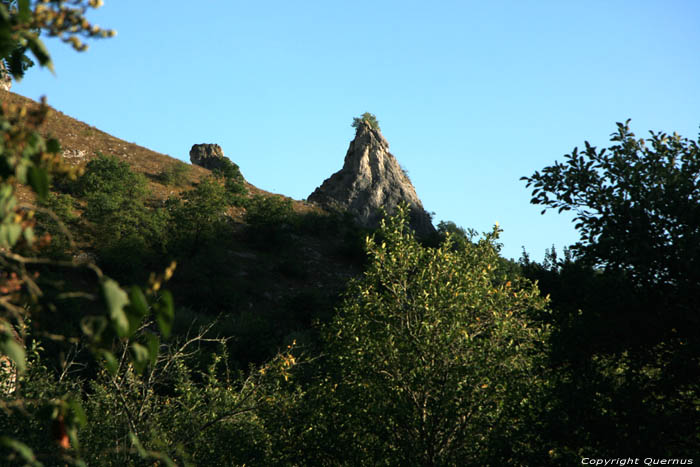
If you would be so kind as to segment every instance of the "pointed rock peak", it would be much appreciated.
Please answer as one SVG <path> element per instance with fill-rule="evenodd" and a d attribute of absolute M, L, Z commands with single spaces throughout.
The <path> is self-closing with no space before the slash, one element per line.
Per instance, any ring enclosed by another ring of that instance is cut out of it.
<path fill-rule="evenodd" d="M 362 117 L 354 119 L 352 126 L 357 130 L 346 154 L 343 168 L 328 179 L 308 197 L 309 201 L 314 202 L 327 209 L 346 210 L 354 215 L 359 224 L 365 227 L 376 228 L 382 217 L 382 208 L 391 214 L 402 201 L 408 203 L 410 210 L 410 224 L 419 236 L 427 236 L 435 232 L 431 219 L 424 209 L 410 180 L 395 158 L 389 151 L 389 144 L 381 133 L 375 116 L 366 112 Z"/>
<path fill-rule="evenodd" d="M 353 126 L 356 130 L 355 138 L 351 144 L 359 145 L 376 146 L 381 147 L 384 151 L 388 152 L 389 144 L 382 134 L 378 125 L 378 124 L 373 125 L 369 122 L 365 120 L 353 122 Z"/>

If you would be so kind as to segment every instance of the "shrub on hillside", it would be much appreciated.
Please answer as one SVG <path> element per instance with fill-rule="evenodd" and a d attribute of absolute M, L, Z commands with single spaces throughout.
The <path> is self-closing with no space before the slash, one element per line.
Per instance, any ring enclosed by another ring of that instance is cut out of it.
<path fill-rule="evenodd" d="M 166 185 L 183 186 L 187 184 L 189 175 L 191 171 L 191 166 L 180 161 L 176 161 L 158 174 L 157 180 Z"/>
<path fill-rule="evenodd" d="M 220 161 L 221 166 L 213 171 L 214 177 L 223 178 L 227 194 L 227 203 L 234 206 L 242 206 L 245 202 L 245 196 L 248 191 L 245 185 L 245 180 L 241 173 L 238 165 L 226 158 L 224 158 Z"/>
<path fill-rule="evenodd" d="M 187 250 L 190 254 L 215 237 L 224 220 L 224 216 L 228 202 L 228 194 L 225 187 L 220 180 L 214 177 L 209 177 L 202 180 L 194 189 L 183 193 L 181 198 L 171 197 L 166 203 L 166 209 L 170 215 L 169 236 L 175 248 L 172 252 Z"/>
<path fill-rule="evenodd" d="M 280 196 L 264 196 L 258 195 L 247 201 L 245 219 L 248 224 L 248 229 L 249 239 L 255 244 L 262 246 L 280 246 L 288 239 L 295 220 L 294 213 L 291 200 Z"/>
<path fill-rule="evenodd" d="M 127 163 L 114 156 L 109 156 L 98 153 L 98 157 L 94 158 L 86 165 L 84 174 L 75 182 L 73 190 L 75 194 L 86 198 L 95 193 L 108 193 L 113 194 L 115 198 L 121 198 L 144 199 L 148 192 L 146 176 L 133 172 Z"/>
<path fill-rule="evenodd" d="M 166 243 L 167 211 L 160 209 L 151 209 L 146 204 L 149 193 L 146 177 L 142 174 L 133 172 L 128 164 L 115 157 L 100 155 L 87 164 L 84 175 L 75 183 L 74 190 L 76 194 L 83 197 L 87 202 L 83 215 L 85 219 L 91 222 L 99 257 L 103 266 L 119 277 L 137 277 L 152 266 L 163 266 L 153 264 L 163 252 Z"/>

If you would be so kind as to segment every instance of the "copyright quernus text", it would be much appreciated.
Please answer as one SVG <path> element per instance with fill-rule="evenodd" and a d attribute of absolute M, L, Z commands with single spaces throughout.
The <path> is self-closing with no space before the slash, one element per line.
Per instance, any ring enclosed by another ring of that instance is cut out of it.
<path fill-rule="evenodd" d="M 634 465 L 644 465 L 648 466 L 665 465 L 694 465 L 694 459 L 690 458 L 654 458 L 650 457 L 642 458 L 634 458 L 630 457 L 626 458 L 594 458 L 584 457 L 581 461 L 581 465 L 602 466 L 613 466 L 620 467 Z"/>

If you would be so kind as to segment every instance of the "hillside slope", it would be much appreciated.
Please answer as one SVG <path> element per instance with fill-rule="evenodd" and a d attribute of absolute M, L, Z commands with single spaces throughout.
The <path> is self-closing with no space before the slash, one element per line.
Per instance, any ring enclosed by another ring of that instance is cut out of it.
<path fill-rule="evenodd" d="M 58 253 L 74 257 L 87 253 L 96 258 L 99 266 L 122 284 L 143 283 L 150 271 L 161 270 L 175 259 L 179 264 L 169 287 L 174 293 L 176 305 L 176 329 L 185 334 L 193 326 L 218 318 L 221 322 L 214 330 L 217 334 L 233 337 L 229 347 L 234 361 L 244 369 L 251 362 L 263 361 L 281 345 L 292 339 L 314 341 L 313 322 L 325 320 L 330 316 L 341 292 L 350 278 L 360 273 L 364 259 L 362 243 L 365 233 L 346 218 L 330 214 L 303 201 L 296 201 L 258 189 L 246 182 L 249 200 L 272 199 L 291 208 L 281 222 L 254 225 L 244 206 L 229 206 L 224 221 L 217 223 L 215 236 L 191 250 L 178 247 L 175 239 L 143 256 L 127 242 L 104 245 L 101 241 L 112 243 L 109 235 L 100 237 L 92 235 L 97 227 L 79 216 L 86 204 L 86 199 L 74 198 L 74 212 L 80 217 L 69 225 L 74 237 L 87 238 L 74 249 Z M 150 195 L 149 210 L 155 215 L 164 208 L 166 199 L 194 189 L 198 182 L 212 174 L 209 170 L 188 163 L 187 180 L 178 186 L 162 182 L 158 175 L 178 162 L 174 158 L 122 140 L 53 109 L 41 130 L 42 134 L 59 139 L 67 163 L 82 166 L 99 154 L 113 156 L 127 163 L 132 171 L 146 175 Z M 32 106 L 40 104 L 11 92 L 0 91 L 0 99 L 3 103 Z M 34 203 L 32 193 L 25 187 L 20 187 L 18 195 L 23 202 Z M 183 235 L 172 222 L 166 233 L 174 239 Z M 80 280 L 65 276 L 66 281 Z"/>
<path fill-rule="evenodd" d="M 99 153 L 118 157 L 128 163 L 133 171 L 145 174 L 150 181 L 149 187 L 155 199 L 164 200 L 169 196 L 180 192 L 183 188 L 173 187 L 166 187 L 156 181 L 158 174 L 173 164 L 177 163 L 178 159 L 120 139 L 65 114 L 51 107 L 51 111 L 40 132 L 45 136 L 57 138 L 61 143 L 66 161 L 74 165 L 83 166 Z M 20 95 L 0 89 L 0 101 L 13 105 L 39 106 L 38 102 Z M 211 174 L 209 170 L 189 163 L 190 170 L 187 175 L 189 183 L 194 183 Z M 245 182 L 251 194 L 270 195 L 270 193 Z M 300 211 L 309 211 L 308 205 L 303 202 L 294 202 L 294 209 Z M 29 190 L 20 190 L 20 200 L 28 201 L 32 198 Z"/>

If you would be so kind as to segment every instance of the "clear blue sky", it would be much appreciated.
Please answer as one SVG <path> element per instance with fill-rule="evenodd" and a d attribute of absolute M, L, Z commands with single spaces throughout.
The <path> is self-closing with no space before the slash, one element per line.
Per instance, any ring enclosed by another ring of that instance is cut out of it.
<path fill-rule="evenodd" d="M 341 165 L 352 135 L 351 119 L 366 111 L 376 114 L 394 156 L 407 169 L 426 210 L 436 212 L 435 221 L 447 220 L 483 231 L 500 222 L 505 257 L 519 258 L 522 245 L 537 259 L 554 243 L 559 249 L 578 239 L 569 218 L 552 212 L 540 216 L 540 208 L 529 204 L 530 193 L 518 179 L 554 162 L 586 140 L 603 147 L 617 122 L 630 118 L 638 137 L 650 130 L 674 131 L 695 140 L 700 122 L 700 2 L 694 1 L 410 1 L 273 1 L 243 2 L 224 0 L 105 0 L 105 7 L 88 15 L 95 23 L 118 30 L 117 38 L 91 42 L 91 49 L 82 55 L 52 41 L 48 43 L 56 64 L 56 76 L 45 70 L 33 70 L 12 90 L 35 99 L 44 94 L 57 109 L 119 137 L 186 161 L 192 143 L 219 143 L 249 181 L 261 188 L 303 200 Z"/>

